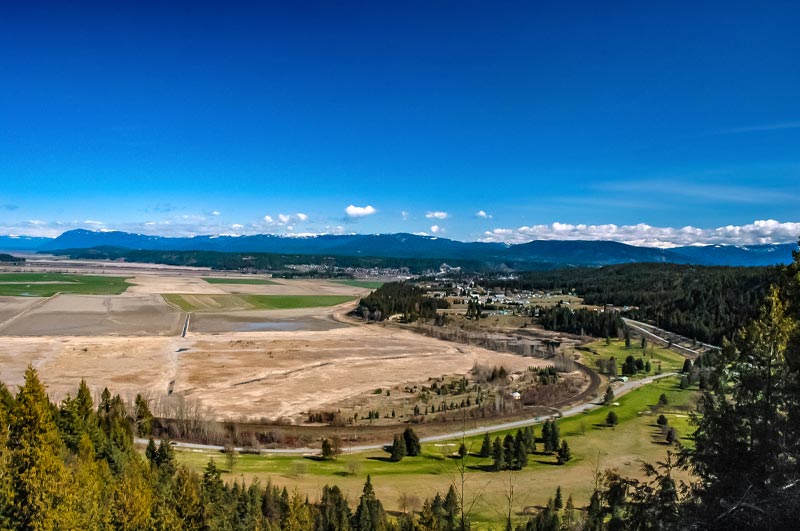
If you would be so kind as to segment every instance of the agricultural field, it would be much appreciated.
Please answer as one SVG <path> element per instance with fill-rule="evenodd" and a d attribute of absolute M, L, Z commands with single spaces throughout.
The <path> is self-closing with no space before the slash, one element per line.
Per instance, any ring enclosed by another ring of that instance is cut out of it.
<path fill-rule="evenodd" d="M 239 277 L 203 277 L 204 281 L 210 284 L 244 285 L 276 285 L 277 283 L 271 280 L 261 278 Z"/>
<path fill-rule="evenodd" d="M 691 445 L 689 415 L 698 396 L 696 389 L 680 390 L 675 376 L 640 388 L 618 398 L 615 406 L 601 406 L 590 412 L 558 421 L 562 441 L 567 439 L 574 459 L 563 465 L 557 466 L 555 456 L 541 453 L 530 455 L 528 468 L 515 472 L 490 472 L 483 470 L 492 460 L 477 456 L 483 436 L 470 437 L 464 441 L 471 453 L 463 463 L 453 455 L 462 439 L 423 444 L 423 454 L 418 457 L 406 457 L 399 463 L 388 462 L 388 452 L 378 450 L 351 454 L 346 451 L 334 461 L 320 461 L 309 455 L 237 455 L 231 472 L 230 464 L 219 451 L 178 451 L 179 460 L 196 470 L 201 470 L 212 457 L 229 479 L 259 480 L 298 489 L 312 500 L 318 498 L 323 484 L 337 484 L 353 500 L 357 498 L 367 474 L 371 475 L 377 494 L 389 510 L 400 510 L 401 497 L 417 498 L 418 510 L 425 498 L 447 490 L 453 482 L 460 482 L 459 466 L 465 464 L 465 495 L 468 500 L 477 499 L 471 518 L 479 530 L 500 522 L 510 481 L 516 492 L 526 493 L 515 500 L 514 511 L 518 514 L 531 506 L 542 506 L 560 484 L 565 498 L 572 494 L 578 507 L 586 505 L 593 486 L 593 475 L 596 467 L 617 469 L 625 475 L 641 477 L 641 461 L 653 462 L 663 459 L 668 448 L 663 431 L 656 423 L 657 416 L 663 413 L 678 432 L 681 444 Z M 619 424 L 613 428 L 605 425 L 605 417 L 611 409 L 618 415 Z M 657 406 L 662 393 L 667 397 L 668 406 Z M 490 437 L 502 437 L 509 431 L 492 432 Z M 541 426 L 535 426 L 537 438 L 541 433 Z"/>
<path fill-rule="evenodd" d="M 381 281 L 352 280 L 336 280 L 335 283 L 350 286 L 368 289 L 376 289 L 381 287 L 385 283 Z"/>
<path fill-rule="evenodd" d="M 326 307 L 334 306 L 351 301 L 353 297 L 345 295 L 261 295 L 238 293 L 237 294 L 211 295 L 165 294 L 164 299 L 170 304 L 177 307 L 186 312 L 260 310 L 281 310 L 303 308 Z"/>
<path fill-rule="evenodd" d="M 101 295 L 117 295 L 122 293 L 131 285 L 127 281 L 126 277 L 112 276 L 76 275 L 58 273 L 0 273 L 0 296 L 45 297 L 49 297 L 57 293 Z"/>

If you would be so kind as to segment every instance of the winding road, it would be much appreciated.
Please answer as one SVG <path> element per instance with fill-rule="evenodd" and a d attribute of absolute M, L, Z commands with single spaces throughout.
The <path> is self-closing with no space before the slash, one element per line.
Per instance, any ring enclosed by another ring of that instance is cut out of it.
<path fill-rule="evenodd" d="M 518 428 L 538 424 L 551 417 L 537 417 L 530 419 L 526 419 L 453 432 L 446 434 L 420 438 L 420 443 L 428 443 L 458 439 L 486 433 Z M 615 397 L 620 397 L 631 391 L 660 379 L 676 375 L 677 373 L 671 372 L 647 377 L 639 380 L 630 380 L 615 389 Z M 318 454 L 320 450 L 311 448 L 282 448 L 261 451 L 261 455 L 293 455 Z M 602 406 L 603 405 L 592 402 L 586 402 L 559 412 L 559 417 L 571 417 Z M 223 451 L 223 446 L 181 442 L 172 442 L 173 447 L 193 450 L 216 451 Z M 343 448 L 346 453 L 356 453 L 383 449 L 389 442 L 382 444 L 360 445 Z M 135 438 L 134 443 L 144 445 L 148 444 L 148 439 L 140 438 Z M 234 451 L 241 452 L 245 449 L 237 447 Z M 157 439 L 155 443 L 161 443 Z"/>

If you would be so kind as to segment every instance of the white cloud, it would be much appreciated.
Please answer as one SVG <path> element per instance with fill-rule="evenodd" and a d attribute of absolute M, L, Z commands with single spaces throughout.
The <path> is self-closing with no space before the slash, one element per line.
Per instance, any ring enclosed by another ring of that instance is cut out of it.
<path fill-rule="evenodd" d="M 279 227 L 287 226 L 295 222 L 305 222 L 310 218 L 306 213 L 287 214 L 279 213 L 276 219 L 269 215 L 265 215 L 263 219 L 268 226 L 281 226 Z"/>
<path fill-rule="evenodd" d="M 430 211 L 426 213 L 425 217 L 429 219 L 437 219 L 442 220 L 446 219 L 450 217 L 448 213 L 443 211 Z"/>
<path fill-rule="evenodd" d="M 730 225 L 714 228 L 702 228 L 687 226 L 679 228 L 667 227 L 655 227 L 645 224 L 619 226 L 614 224 L 595 225 L 554 223 L 546 225 L 523 226 L 515 229 L 505 228 L 498 228 L 485 232 L 480 241 L 488 242 L 525 243 L 534 240 L 609 240 L 640 246 L 667 248 L 689 245 L 712 245 L 716 244 L 747 245 L 796 242 L 800 236 L 800 222 L 780 222 L 773 220 L 757 220 L 750 224 L 738 226 Z"/>
<path fill-rule="evenodd" d="M 408 219 L 409 215 L 410 214 L 406 211 L 401 211 L 401 217 L 403 221 L 406 221 Z"/>
<path fill-rule="evenodd" d="M 374 214 L 378 211 L 370 205 L 359 207 L 352 204 L 345 208 L 345 212 L 347 216 L 353 218 L 362 217 Z"/>
<path fill-rule="evenodd" d="M 244 227 L 244 225 L 240 224 L 233 224 L 229 226 L 232 230 L 237 231 L 242 230 Z"/>
<path fill-rule="evenodd" d="M 483 210 L 479 210 L 475 215 L 480 218 L 487 219 L 492 219 L 493 217 L 492 215 Z"/>
<path fill-rule="evenodd" d="M 214 216 L 220 216 L 222 212 L 215 210 L 210 213 Z"/>
<path fill-rule="evenodd" d="M 444 228 L 437 225 L 432 225 L 430 228 L 431 233 L 436 234 L 440 234 L 445 232 Z"/>

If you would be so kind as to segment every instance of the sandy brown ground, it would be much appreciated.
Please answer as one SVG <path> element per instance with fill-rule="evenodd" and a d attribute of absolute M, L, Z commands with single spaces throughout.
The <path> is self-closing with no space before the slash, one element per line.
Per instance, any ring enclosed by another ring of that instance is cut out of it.
<path fill-rule="evenodd" d="M 18 385 L 29 362 L 38 369 L 54 399 L 61 399 L 68 392 L 73 392 L 83 377 L 95 388 L 108 387 L 125 397 L 141 392 L 155 398 L 165 395 L 170 382 L 174 380 L 174 393 L 196 403 L 217 418 L 263 418 L 294 417 L 309 409 L 322 407 L 376 388 L 405 383 L 425 383 L 430 375 L 466 373 L 476 363 L 505 366 L 512 370 L 520 370 L 534 364 L 537 360 L 444 342 L 408 332 L 379 327 L 354 326 L 325 331 L 268 332 L 225 334 L 190 334 L 188 338 L 166 337 L 100 337 L 0 338 L 0 368 L 6 384 Z"/>
<path fill-rule="evenodd" d="M 269 331 L 323 331 L 348 326 L 330 319 L 328 314 L 330 310 L 326 308 L 326 314 L 318 314 L 307 309 L 297 310 L 242 311 L 219 313 L 208 312 L 198 313 L 193 313 L 190 324 L 190 331 L 197 333 L 215 333 Z"/>
<path fill-rule="evenodd" d="M 309 295 L 336 294 L 357 296 L 370 290 L 326 281 L 276 279 L 276 285 L 240 285 L 208 284 L 193 272 L 169 272 L 137 271 L 132 278 L 133 286 L 120 296 L 58 295 L 46 300 L 15 299 L 0 307 L 7 322 L 0 326 L 0 379 L 13 386 L 20 384 L 26 366 L 30 363 L 38 369 L 55 401 L 76 389 L 82 377 L 95 389 L 109 388 L 127 398 L 141 392 L 155 399 L 166 396 L 173 380 L 174 396 L 182 396 L 219 418 L 301 418 L 304 411 L 326 407 L 381 387 L 427 382 L 430 376 L 467 373 L 475 363 L 506 366 L 510 370 L 522 370 L 541 361 L 438 340 L 383 325 L 348 325 L 330 318 L 330 313 L 346 311 L 347 304 L 334 308 L 231 312 L 192 316 L 188 337 L 179 337 L 185 314 L 166 304 L 160 293 L 221 294 L 236 292 Z M 273 331 L 245 332 L 251 325 Z"/>
<path fill-rule="evenodd" d="M 14 318 L 19 314 L 30 308 L 34 305 L 43 302 L 44 299 L 36 297 L 0 297 L 0 327 L 10 319 Z"/>
<path fill-rule="evenodd" d="M 320 332 L 270 332 L 247 334 L 236 334 L 236 338 L 197 336 L 191 350 L 180 355 L 178 371 L 179 375 L 175 390 L 189 397 L 202 396 L 202 403 L 220 415 L 241 415 L 253 418 L 271 418 L 288 417 L 381 387 L 407 383 L 425 382 L 430 375 L 466 373 L 476 363 L 503 365 L 512 370 L 521 370 L 532 364 L 532 359 L 439 341 L 404 331 L 358 326 Z"/>
<path fill-rule="evenodd" d="M 183 324 L 183 314 L 165 303 L 161 295 L 127 296 L 105 296 L 58 294 L 34 306 L 30 306 L 15 319 L 11 319 L 0 325 L 0 334 L 7 336 L 66 336 L 137 335 L 144 336 L 177 335 Z"/>
<path fill-rule="evenodd" d="M 202 277 L 190 274 L 143 272 L 137 274 L 127 281 L 134 285 L 129 287 L 124 295 L 157 294 L 175 293 L 180 294 L 220 294 L 237 293 L 279 295 L 351 295 L 355 297 L 368 293 L 368 289 L 320 280 L 301 280 L 269 279 L 276 284 L 211 284 L 204 281 Z M 212 273 L 207 276 L 218 278 Z M 249 278 L 239 276 L 231 278 Z"/>
<path fill-rule="evenodd" d="M 131 296 L 135 295 L 146 294 L 181 293 L 190 294 L 225 294 L 229 292 L 216 285 L 207 283 L 199 276 L 152 274 L 142 273 L 134 276 L 126 281 L 132 284 L 126 291 L 125 295 Z"/>
<path fill-rule="evenodd" d="M 168 386 L 171 362 L 177 347 L 177 338 L 169 337 L 148 338 L 116 337 L 91 338 L 87 337 L 2 337 L 0 341 L 0 371 L 4 383 L 14 386 L 21 384 L 28 363 L 37 369 L 47 386 L 51 399 L 60 400 L 68 393 L 74 394 L 81 379 L 85 378 L 90 387 L 98 393 L 106 386 L 125 397 L 133 397 L 138 392 L 163 394 Z"/>

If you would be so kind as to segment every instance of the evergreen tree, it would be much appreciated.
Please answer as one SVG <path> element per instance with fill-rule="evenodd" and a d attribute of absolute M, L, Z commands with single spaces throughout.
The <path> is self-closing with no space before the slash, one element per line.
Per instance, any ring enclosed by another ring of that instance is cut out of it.
<path fill-rule="evenodd" d="M 459 517 L 460 513 L 459 508 L 459 499 L 454 487 L 451 485 L 444 499 L 443 506 L 443 523 L 442 527 L 443 531 L 455 531 L 459 529 Z"/>
<path fill-rule="evenodd" d="M 613 411 L 610 411 L 607 415 L 605 421 L 606 425 L 609 426 L 616 426 L 618 423 L 618 418 L 617 414 Z"/>
<path fill-rule="evenodd" d="M 160 471 L 169 476 L 173 475 L 177 469 L 177 464 L 174 450 L 171 443 L 167 437 L 162 437 L 155 456 L 155 461 Z"/>
<path fill-rule="evenodd" d="M 352 528 L 355 531 L 384 531 L 387 526 L 387 521 L 385 512 L 382 503 L 377 498 L 373 489 L 370 476 L 368 474 L 356 512 L 353 517 Z"/>
<path fill-rule="evenodd" d="M 404 440 L 400 434 L 394 436 L 393 444 L 391 446 L 391 460 L 395 462 L 401 461 L 406 454 L 406 445 Z"/>
<path fill-rule="evenodd" d="M 484 434 L 484 435 L 480 452 L 480 457 L 489 457 L 492 452 L 492 445 L 490 436 L 488 432 Z"/>
<path fill-rule="evenodd" d="M 514 437 L 509 433 L 504 437 L 503 444 L 504 461 L 507 468 L 511 468 L 515 467 L 515 444 Z"/>
<path fill-rule="evenodd" d="M 519 436 L 515 438 L 514 445 L 514 449 L 515 453 L 514 458 L 515 467 L 519 469 L 527 467 L 528 463 L 528 448 L 523 437 Z M 522 432 L 517 431 L 518 435 Z"/>
<path fill-rule="evenodd" d="M 505 469 L 507 465 L 505 458 L 505 454 L 504 450 L 503 445 L 499 437 L 496 437 L 493 443 L 493 449 L 492 453 L 493 459 L 493 467 L 495 471 L 499 471 Z"/>
<path fill-rule="evenodd" d="M 48 398 L 35 370 L 29 365 L 25 372 L 23 384 L 20 388 L 8 416 L 8 460 L 6 466 L 12 492 L 8 519 L 12 529 L 27 530 L 42 530 L 69 527 L 68 518 L 59 508 L 67 490 L 67 472 L 61 460 L 62 442 L 59 436 Z"/>
<path fill-rule="evenodd" d="M 551 427 L 551 423 L 548 419 L 542 426 L 542 439 L 544 452 L 548 452 L 552 450 L 550 450 L 550 442 L 551 438 L 550 433 Z"/>
<path fill-rule="evenodd" d="M 458 452 L 459 458 L 463 459 L 468 456 L 469 452 L 465 444 L 462 442 L 459 447 Z"/>
<path fill-rule="evenodd" d="M 559 464 L 563 464 L 567 462 L 571 459 L 571 452 L 569 448 L 568 444 L 566 440 L 562 440 L 557 452 L 558 462 Z"/>
<path fill-rule="evenodd" d="M 559 446 L 560 437 L 558 425 L 555 421 L 551 421 L 551 425 L 549 433 L 549 448 L 548 452 L 556 452 Z"/>
<path fill-rule="evenodd" d="M 612 388 L 609 384 L 606 389 L 604 397 L 603 403 L 607 405 L 612 403 L 614 400 L 614 393 Z"/>
<path fill-rule="evenodd" d="M 421 445 L 418 437 L 410 426 L 405 429 L 403 433 L 403 437 L 405 444 L 406 454 L 411 457 L 417 456 L 421 454 Z"/>
<path fill-rule="evenodd" d="M 311 516 L 309 504 L 298 491 L 294 491 L 291 497 L 281 525 L 282 531 L 307 531 L 312 528 L 312 524 L 313 520 Z"/>
<path fill-rule="evenodd" d="M 152 430 L 153 416 L 149 409 L 147 401 L 143 398 L 141 394 L 137 394 L 135 398 L 135 414 L 136 430 L 139 437 L 149 436 Z"/>
<path fill-rule="evenodd" d="M 150 437 L 145 451 L 145 455 L 147 459 L 153 466 L 157 466 L 157 459 L 158 451 L 153 438 Z"/>
<path fill-rule="evenodd" d="M 326 437 L 322 442 L 322 446 L 321 451 L 323 461 L 324 460 L 331 460 L 335 459 L 334 451 L 331 442 Z"/>
<path fill-rule="evenodd" d="M 557 488 L 554 499 L 553 507 L 557 510 L 561 510 L 563 507 L 563 501 L 561 489 L 560 484 Z"/>
<path fill-rule="evenodd" d="M 570 529 L 575 517 L 575 508 L 573 498 L 571 493 L 567 500 L 564 512 L 564 522 L 566 526 L 566 529 Z"/>

